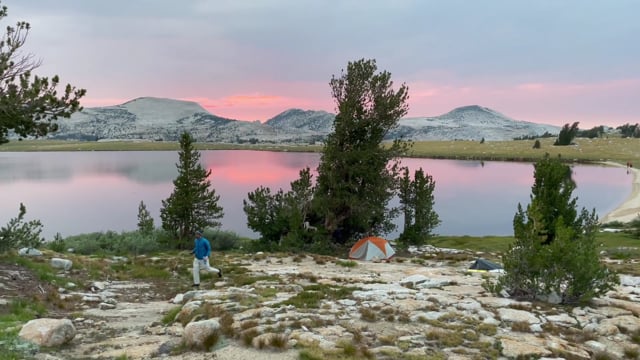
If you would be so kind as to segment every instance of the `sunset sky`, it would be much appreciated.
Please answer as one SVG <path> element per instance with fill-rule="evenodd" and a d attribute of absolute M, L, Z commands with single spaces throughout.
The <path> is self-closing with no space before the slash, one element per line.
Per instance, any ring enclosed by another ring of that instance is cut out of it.
<path fill-rule="evenodd" d="M 328 83 L 333 75 L 339 76 L 350 60 L 376 59 L 379 69 L 389 71 L 396 86 L 405 82 L 409 88 L 409 117 L 442 115 L 456 107 L 475 104 L 491 108 L 514 119 L 558 125 L 579 121 L 581 129 L 603 124 L 615 126 L 640 122 L 640 0 L 549 0 L 527 1 L 499 0 L 315 0 L 108 0 L 4 0 L 10 15 L 2 21 L 3 28 L 24 19 L 33 25 L 24 49 L 44 62 L 36 73 L 46 76 L 59 75 L 62 81 L 88 90 L 82 104 L 86 107 L 116 105 L 138 97 L 149 96 L 196 101 L 213 114 L 234 119 L 264 121 L 290 108 L 336 112 Z"/>

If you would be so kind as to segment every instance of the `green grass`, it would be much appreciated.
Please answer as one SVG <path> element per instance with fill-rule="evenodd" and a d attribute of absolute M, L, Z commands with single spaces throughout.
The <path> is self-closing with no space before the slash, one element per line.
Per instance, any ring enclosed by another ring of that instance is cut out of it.
<path fill-rule="evenodd" d="M 572 161 L 590 162 L 607 161 L 613 161 L 624 165 L 628 161 L 635 163 L 640 163 L 640 153 L 636 151 L 640 144 L 640 139 L 612 137 L 594 139 L 576 138 L 572 146 L 553 146 L 554 138 L 539 139 L 541 144 L 541 149 L 533 149 L 534 140 L 502 141 L 486 141 L 482 144 L 478 141 L 425 141 L 415 142 L 407 156 L 427 158 L 526 161 L 536 161 L 547 153 L 554 157 L 559 155 L 563 158 Z M 179 142 L 124 141 L 100 142 L 66 141 L 56 140 L 24 140 L 10 142 L 0 146 L 0 151 L 164 151 L 179 151 Z M 271 145 L 261 144 L 251 145 L 245 144 L 241 145 L 209 143 L 196 143 L 196 150 L 252 150 L 275 151 L 304 152 L 318 152 L 322 150 L 322 146 L 300 145 Z"/>
<path fill-rule="evenodd" d="M 18 152 L 19 151 L 178 151 L 180 147 L 178 142 L 164 141 L 110 141 L 106 142 L 84 141 L 48 140 L 23 140 L 21 141 L 12 141 L 6 144 L 0 145 L 0 151 Z M 304 145 L 289 145 L 255 144 L 257 145 L 243 144 L 195 143 L 196 150 L 253 150 L 276 151 L 305 152 L 312 152 L 320 150 L 320 146 Z"/>
<path fill-rule="evenodd" d="M 167 311 L 167 312 L 162 318 L 161 322 L 166 325 L 171 324 L 175 319 L 177 315 L 181 310 L 183 306 L 177 306 Z"/>
<path fill-rule="evenodd" d="M 458 249 L 464 249 L 476 252 L 503 252 L 508 250 L 509 245 L 516 240 L 511 236 L 485 236 L 481 237 L 463 236 L 436 236 L 428 242 L 436 247 Z"/>
<path fill-rule="evenodd" d="M 23 266 L 31 270 L 35 273 L 39 280 L 51 283 L 58 284 L 63 284 L 67 281 L 65 278 L 59 277 L 57 275 L 58 270 L 53 268 L 48 262 L 39 262 L 26 257 L 17 257 L 12 260 L 15 264 Z"/>
<path fill-rule="evenodd" d="M 417 157 L 457 159 L 497 160 L 520 161 L 536 161 L 543 157 L 545 153 L 549 153 L 552 157 L 560 156 L 565 160 L 588 162 L 613 161 L 624 165 L 628 160 L 636 164 L 640 159 L 640 153 L 636 150 L 640 144 L 640 139 L 611 137 L 596 139 L 576 138 L 574 141 L 575 145 L 567 146 L 553 146 L 554 138 L 539 139 L 541 144 L 541 149 L 533 149 L 534 140 L 502 141 L 487 141 L 482 144 L 476 141 L 436 141 L 416 142 L 408 155 Z"/>
<path fill-rule="evenodd" d="M 27 299 L 17 299 L 10 302 L 9 307 L 9 313 L 0 315 L 0 324 L 24 323 L 37 317 L 40 317 L 46 314 L 46 308 L 40 303 L 34 302 Z"/>
<path fill-rule="evenodd" d="M 352 260 L 336 260 L 336 265 L 343 267 L 350 268 L 355 267 L 359 264 L 358 263 Z"/>

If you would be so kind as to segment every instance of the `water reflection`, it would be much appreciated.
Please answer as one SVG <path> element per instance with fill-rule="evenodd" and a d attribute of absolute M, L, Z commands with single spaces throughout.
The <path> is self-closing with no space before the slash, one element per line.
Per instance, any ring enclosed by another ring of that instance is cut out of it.
<path fill-rule="evenodd" d="M 136 229 L 138 203 L 143 200 L 159 225 L 159 211 L 162 200 L 167 198 L 174 188 L 172 182 L 177 175 L 177 151 L 158 152 L 57 152 L 35 153 L 0 153 L 0 226 L 17 215 L 20 201 L 27 205 L 27 217 L 42 219 L 46 238 L 52 238 L 56 232 L 67 235 L 97 231 L 113 230 L 118 231 Z M 533 165 L 527 163 L 464 161 L 421 159 L 403 159 L 403 164 L 414 170 L 421 167 L 436 180 L 435 198 L 437 211 L 443 223 L 435 231 L 444 235 L 512 235 L 512 218 L 518 203 L 528 204 L 533 178 Z M 305 153 L 235 151 L 203 151 L 201 160 L 204 166 L 212 170 L 211 180 L 224 209 L 223 228 L 245 236 L 257 237 L 246 226 L 246 218 L 242 208 L 242 200 L 259 186 L 266 186 L 275 191 L 281 188 L 288 191 L 290 182 L 297 179 L 300 170 L 308 166 L 315 172 L 321 154 Z M 626 174 L 624 168 L 579 165 L 574 167 L 574 177 L 578 186 L 575 193 L 580 207 L 595 208 L 600 216 L 612 210 L 626 198 L 631 189 L 631 176 Z M 388 235 L 394 239 L 398 232 Z"/>

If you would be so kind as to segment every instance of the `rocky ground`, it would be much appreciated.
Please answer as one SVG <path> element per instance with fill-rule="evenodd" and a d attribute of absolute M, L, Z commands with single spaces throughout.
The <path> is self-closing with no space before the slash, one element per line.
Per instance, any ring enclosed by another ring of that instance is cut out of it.
<path fill-rule="evenodd" d="M 222 279 L 206 276 L 201 289 L 193 290 L 184 281 L 189 278 L 187 260 L 177 266 L 169 259 L 153 259 L 170 267 L 172 277 L 142 281 L 109 279 L 102 277 L 84 279 L 82 287 L 69 285 L 54 289 L 23 267 L 4 264 L 0 270 L 1 310 L 12 297 L 43 298 L 56 291 L 68 306 L 55 305 L 47 316 L 69 318 L 77 331 L 72 341 L 60 347 L 40 348 L 35 357 L 42 359 L 300 359 L 354 359 L 366 357 L 380 359 L 499 359 L 522 358 L 571 359 L 636 359 L 640 353 L 640 297 L 640 277 L 624 276 L 618 289 L 586 306 L 573 308 L 542 303 L 521 302 L 489 294 L 482 287 L 485 278 L 498 275 L 467 271 L 469 264 L 477 255 L 427 247 L 424 252 L 397 258 L 389 263 L 353 262 L 327 257 L 277 254 L 227 255 L 213 260 L 224 265 L 225 275 Z M 205 323 L 213 318 L 220 335 L 208 350 L 183 344 L 191 339 L 190 326 Z M 120 260 L 125 269 L 128 260 Z"/>

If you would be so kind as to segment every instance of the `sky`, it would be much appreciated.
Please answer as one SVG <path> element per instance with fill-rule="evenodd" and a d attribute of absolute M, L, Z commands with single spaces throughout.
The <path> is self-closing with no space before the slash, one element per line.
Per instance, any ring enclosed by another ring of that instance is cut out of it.
<path fill-rule="evenodd" d="M 489 0 L 176 0 L 1 0 L 8 9 L 8 17 L 1 20 L 3 27 L 27 20 L 32 26 L 23 50 L 43 61 L 36 73 L 42 76 L 60 75 L 61 82 L 88 90 L 81 102 L 84 107 L 108 106 L 147 96 L 195 101 L 214 115 L 240 120 L 267 120 L 290 108 L 336 112 L 329 85 L 332 76 L 339 77 L 350 61 L 374 58 L 380 71 L 389 71 L 396 89 L 403 83 L 409 87 L 409 117 L 438 116 L 463 105 L 485 106 L 514 119 L 560 126 L 578 121 L 582 129 L 600 125 L 617 126 L 640 121 L 640 0 L 539 0 L 535 1 Z"/>

